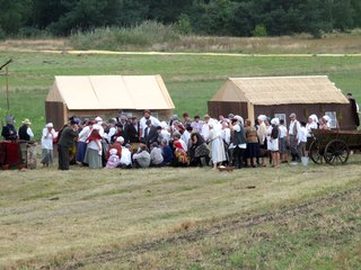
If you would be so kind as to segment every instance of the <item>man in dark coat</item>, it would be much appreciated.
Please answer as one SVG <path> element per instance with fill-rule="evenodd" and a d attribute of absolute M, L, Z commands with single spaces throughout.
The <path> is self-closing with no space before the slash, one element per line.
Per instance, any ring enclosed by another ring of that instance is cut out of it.
<path fill-rule="evenodd" d="M 75 143 L 75 139 L 78 135 L 78 131 L 79 127 L 76 121 L 72 120 L 71 119 L 70 125 L 65 127 L 64 128 L 61 133 L 58 143 L 59 162 L 59 166 L 58 169 L 61 170 L 69 170 L 70 160 L 70 152 L 69 154 L 70 149 L 74 144 Z"/>
<path fill-rule="evenodd" d="M 153 126 L 151 120 L 147 120 L 146 123 L 146 127 L 144 131 L 144 142 L 148 147 L 149 148 L 152 143 L 157 142 L 158 138 L 158 134 L 157 127 Z"/>
<path fill-rule="evenodd" d="M 12 116 L 10 115 L 9 114 L 6 118 L 6 124 L 7 125 L 3 126 L 1 135 L 3 136 L 4 140 L 9 140 L 13 141 L 17 139 L 18 136 L 17 133 L 16 129 L 14 125 L 14 120 Z"/>
<path fill-rule="evenodd" d="M 126 143 L 131 143 L 129 144 L 135 143 L 139 143 L 140 141 L 140 135 L 141 133 L 140 124 L 137 118 L 136 117 L 132 117 L 131 122 L 128 123 L 125 128 L 126 132 L 125 131 L 126 137 L 124 137 Z"/>
<path fill-rule="evenodd" d="M 351 105 L 352 115 L 352 116 L 354 120 L 355 126 L 356 124 L 356 130 L 359 125 L 360 127 L 360 121 L 359 114 L 358 110 L 359 110 L 357 103 L 355 99 L 352 95 L 352 93 L 348 93 L 347 96 L 348 99 Z"/>

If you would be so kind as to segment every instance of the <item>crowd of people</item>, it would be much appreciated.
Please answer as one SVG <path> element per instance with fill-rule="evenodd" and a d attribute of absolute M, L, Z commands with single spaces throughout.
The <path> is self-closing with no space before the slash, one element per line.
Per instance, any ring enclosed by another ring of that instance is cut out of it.
<path fill-rule="evenodd" d="M 302 157 L 307 157 L 307 143 L 312 138 L 311 129 L 330 129 L 330 118 L 326 115 L 319 118 L 314 114 L 309 117 L 307 123 L 298 120 L 295 113 L 289 114 L 289 125 L 285 125 L 285 119 L 270 118 L 265 115 L 259 115 L 255 123 L 238 115 L 230 114 L 226 116 L 220 115 L 217 120 L 205 114 L 202 119 L 198 114 L 192 118 L 185 112 L 180 120 L 175 114 L 168 122 L 155 118 L 148 109 L 139 120 L 137 117 L 130 117 L 120 112 L 117 117 L 105 121 L 100 117 L 82 120 L 74 116 L 70 118 L 68 123 L 60 131 L 55 131 L 52 123 L 47 123 L 43 130 L 41 138 L 42 157 L 41 162 L 44 166 L 52 166 L 54 145 L 57 145 L 58 155 L 58 169 L 63 170 L 68 170 L 70 165 L 76 164 L 94 169 L 137 168 L 172 166 L 182 167 L 193 166 L 211 166 L 215 168 L 222 166 L 230 166 L 235 168 L 267 166 L 279 167 L 281 163 L 292 162 L 300 162 Z M 26 141 L 32 140 L 34 136 L 29 119 L 24 120 L 21 126 L 17 132 L 10 117 L 1 132 L 5 140 L 11 140 L 20 139 Z"/>

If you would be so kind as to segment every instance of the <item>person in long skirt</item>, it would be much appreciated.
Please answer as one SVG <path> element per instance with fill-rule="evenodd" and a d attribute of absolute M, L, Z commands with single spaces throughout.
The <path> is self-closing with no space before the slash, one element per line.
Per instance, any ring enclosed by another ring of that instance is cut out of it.
<path fill-rule="evenodd" d="M 102 146 L 101 142 L 102 138 L 99 133 L 99 130 L 95 127 L 94 127 L 92 132 L 88 138 L 87 143 L 88 141 L 88 143 L 85 155 L 84 162 L 89 165 L 89 168 L 96 169 L 102 168 L 103 167 L 102 160 Z"/>
<path fill-rule="evenodd" d="M 221 127 L 216 124 L 209 124 L 209 138 L 211 149 L 211 158 L 213 165 L 214 170 L 220 164 L 225 161 L 227 161 L 227 158 L 225 153 L 225 149 L 222 137 L 221 136 Z"/>
<path fill-rule="evenodd" d="M 57 137 L 57 133 L 54 129 L 53 127 L 53 123 L 47 123 L 45 127 L 42 132 L 41 144 L 42 152 L 42 157 L 41 162 L 44 166 L 48 167 L 48 166 L 53 164 L 53 142 Z"/>
<path fill-rule="evenodd" d="M 81 164 L 84 163 L 84 159 L 86 151 L 87 145 L 86 141 L 91 133 L 93 128 L 93 125 L 96 123 L 93 121 L 88 121 L 86 126 L 80 131 L 77 144 L 77 148 L 76 161 Z"/>

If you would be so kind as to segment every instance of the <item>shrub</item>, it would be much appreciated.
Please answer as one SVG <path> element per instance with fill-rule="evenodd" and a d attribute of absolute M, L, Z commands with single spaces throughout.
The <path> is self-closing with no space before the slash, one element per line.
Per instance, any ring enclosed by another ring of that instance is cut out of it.
<path fill-rule="evenodd" d="M 263 37 L 267 36 L 267 30 L 265 26 L 266 25 L 260 24 L 258 26 L 257 24 L 255 28 L 252 32 L 252 35 L 256 37 Z"/>
<path fill-rule="evenodd" d="M 192 33 L 192 26 L 191 21 L 188 15 L 182 14 L 179 18 L 176 24 L 176 27 L 179 32 L 183 34 L 188 34 Z"/>
<path fill-rule="evenodd" d="M 155 44 L 164 43 L 174 41 L 179 39 L 180 35 L 177 29 L 172 25 L 167 26 L 153 21 L 147 21 L 141 24 L 128 28 L 110 27 L 97 28 L 93 30 L 84 32 L 78 31 L 71 34 L 70 38 L 70 42 L 73 47 L 77 49 L 95 49 L 114 50 L 123 49 L 128 47 L 139 48 L 149 47 Z"/>

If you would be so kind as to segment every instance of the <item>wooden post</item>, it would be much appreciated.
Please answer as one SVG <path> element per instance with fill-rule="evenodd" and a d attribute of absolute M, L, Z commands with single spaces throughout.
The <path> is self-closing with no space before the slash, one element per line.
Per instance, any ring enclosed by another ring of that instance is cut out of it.
<path fill-rule="evenodd" d="M 255 123 L 256 115 L 255 117 L 254 106 L 252 103 L 248 102 L 247 104 L 248 118 L 252 123 L 253 124 Z"/>
<path fill-rule="evenodd" d="M 11 112 L 10 111 L 9 93 L 9 89 L 8 74 L 8 68 L 6 65 L 5 70 L 5 74 L 6 90 L 7 106 L 7 113 Z"/>

